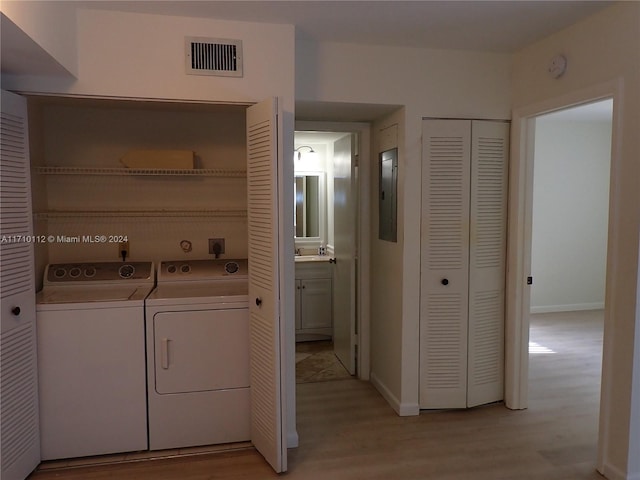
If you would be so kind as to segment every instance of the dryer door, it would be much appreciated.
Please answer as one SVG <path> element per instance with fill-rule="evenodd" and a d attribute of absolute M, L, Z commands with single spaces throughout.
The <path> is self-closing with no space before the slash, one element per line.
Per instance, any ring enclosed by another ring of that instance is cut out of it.
<path fill-rule="evenodd" d="M 249 329 L 248 308 L 224 310 L 201 310 L 177 312 L 161 312 L 154 315 L 154 335 L 155 387 L 158 394 L 165 394 L 194 392 L 249 387 Z"/>

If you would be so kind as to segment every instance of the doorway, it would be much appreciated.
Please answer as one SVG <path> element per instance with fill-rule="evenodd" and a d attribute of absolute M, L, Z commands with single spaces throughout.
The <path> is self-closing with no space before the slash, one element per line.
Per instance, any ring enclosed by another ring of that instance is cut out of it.
<path fill-rule="evenodd" d="M 609 192 L 611 164 L 612 119 L 613 101 L 608 99 L 536 116 L 533 161 L 532 225 L 531 234 L 531 273 L 532 277 L 529 324 L 529 408 L 537 410 L 561 410 L 567 412 L 560 421 L 579 429 L 579 444 L 572 444 L 571 456 L 595 463 L 601 384 L 608 225 L 609 221 Z"/>
<path fill-rule="evenodd" d="M 318 381 L 343 378 L 356 374 L 356 307 L 357 299 L 356 282 L 358 223 L 357 135 L 349 132 L 325 131 L 296 131 L 294 137 L 295 206 L 294 222 L 296 257 L 296 369 L 298 382 Z"/>
<path fill-rule="evenodd" d="M 613 98 L 613 122 L 610 157 L 611 165 L 608 177 L 615 172 L 619 157 L 620 138 L 617 133 L 617 102 L 620 94 L 617 83 L 609 83 L 594 86 L 581 91 L 522 107 L 514 111 L 512 126 L 512 161 L 510 166 L 509 231 L 507 287 L 507 300 L 505 384 L 505 404 L 512 409 L 524 409 L 529 407 L 529 333 L 531 283 L 536 281 L 531 275 L 531 266 L 534 154 L 536 118 L 542 115 L 581 105 L 586 105 L 607 99 Z M 609 437 L 611 406 L 610 366 L 611 362 L 611 324 L 613 305 L 605 299 L 604 314 L 602 368 L 602 383 L 599 408 L 598 445 L 597 449 L 598 461 L 597 469 L 602 472 L 604 467 L 605 443 Z M 612 280 L 612 263 L 615 259 L 611 245 L 607 245 L 606 262 L 606 298 L 611 298 L 615 286 Z M 612 216 L 607 227 L 607 235 L 610 240 L 615 220 Z M 610 201 L 616 201 L 615 191 L 611 190 Z"/>

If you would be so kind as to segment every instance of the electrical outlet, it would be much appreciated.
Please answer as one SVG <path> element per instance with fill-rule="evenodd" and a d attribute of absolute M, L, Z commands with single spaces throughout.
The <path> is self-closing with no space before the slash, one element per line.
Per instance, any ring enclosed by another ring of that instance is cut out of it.
<path fill-rule="evenodd" d="M 225 253 L 225 238 L 211 238 L 207 241 L 209 241 L 209 254 L 213 254 L 217 256 L 217 255 Z"/>
<path fill-rule="evenodd" d="M 119 242 L 118 247 L 118 257 L 124 261 L 129 257 L 129 242 L 127 241 L 122 241 L 124 242 Z"/>

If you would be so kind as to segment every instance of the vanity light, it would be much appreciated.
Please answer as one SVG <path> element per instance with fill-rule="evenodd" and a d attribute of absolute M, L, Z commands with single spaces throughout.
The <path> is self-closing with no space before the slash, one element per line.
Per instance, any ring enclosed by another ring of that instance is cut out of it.
<path fill-rule="evenodd" d="M 294 148 L 294 160 L 301 160 L 302 156 L 302 149 L 310 149 L 305 153 L 315 155 L 316 152 L 315 152 L 311 146 L 310 146 L 303 145 L 296 148 Z"/>

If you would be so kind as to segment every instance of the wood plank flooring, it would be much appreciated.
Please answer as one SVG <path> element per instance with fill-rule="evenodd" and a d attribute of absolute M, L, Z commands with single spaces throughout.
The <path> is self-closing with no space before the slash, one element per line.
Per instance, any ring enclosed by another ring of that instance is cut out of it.
<path fill-rule="evenodd" d="M 603 478 L 595 472 L 602 333 L 602 312 L 539 314 L 532 317 L 531 340 L 539 345 L 533 349 L 544 353 L 531 353 L 530 408 L 523 411 L 509 411 L 501 403 L 462 411 L 426 411 L 416 417 L 398 417 L 369 383 L 356 380 L 333 381 L 298 385 L 298 427 L 300 447 L 289 451 L 289 470 L 283 477 L 293 480 L 419 480 L 595 480 Z M 205 454 L 86 467 L 42 469 L 31 475 L 30 480 L 100 480 L 104 479 L 143 480 L 256 480 L 280 478 L 251 447 L 228 452 Z"/>

